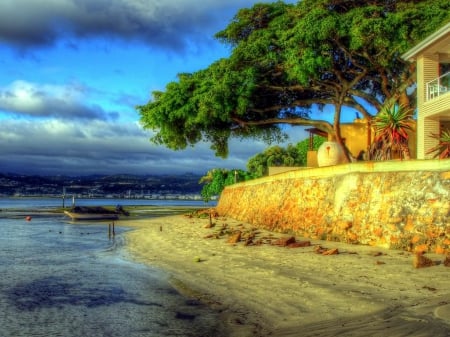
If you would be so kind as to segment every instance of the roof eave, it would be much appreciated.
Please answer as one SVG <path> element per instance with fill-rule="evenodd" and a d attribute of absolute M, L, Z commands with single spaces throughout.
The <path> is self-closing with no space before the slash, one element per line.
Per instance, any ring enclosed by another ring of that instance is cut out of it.
<path fill-rule="evenodd" d="M 401 56 L 404 60 L 409 60 L 414 59 L 415 56 L 423 50 L 425 49 L 443 36 L 450 31 L 450 22 L 429 36 L 414 47 L 405 53 Z"/>

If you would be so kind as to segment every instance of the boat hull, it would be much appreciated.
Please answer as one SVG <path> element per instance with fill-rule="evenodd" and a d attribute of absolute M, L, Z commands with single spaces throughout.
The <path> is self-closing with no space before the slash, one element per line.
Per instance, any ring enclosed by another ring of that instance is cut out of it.
<path fill-rule="evenodd" d="M 120 217 L 116 214 L 112 214 L 92 213 L 78 213 L 66 211 L 63 212 L 73 220 L 116 220 Z"/>

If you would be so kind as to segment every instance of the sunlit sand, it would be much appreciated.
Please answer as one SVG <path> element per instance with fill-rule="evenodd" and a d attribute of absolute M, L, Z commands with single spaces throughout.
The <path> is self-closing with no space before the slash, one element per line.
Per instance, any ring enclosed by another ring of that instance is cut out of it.
<path fill-rule="evenodd" d="M 211 229 L 209 218 L 188 217 L 184 214 L 158 218 L 122 221 L 117 224 L 137 227 L 125 235 L 129 253 L 138 261 L 162 268 L 172 276 L 173 284 L 187 296 L 202 300 L 222 312 L 230 336 L 362 336 L 447 336 L 450 325 L 450 291 L 448 287 L 448 277 L 450 269 L 443 264 L 444 256 L 427 254 L 437 265 L 425 268 L 413 268 L 413 253 L 342 243 L 311 240 L 309 246 L 294 248 L 272 245 L 276 240 L 290 235 L 257 230 L 247 224 L 223 217 L 213 219 Z M 252 232 L 253 238 L 248 246 L 243 241 L 233 244 L 228 242 L 229 234 L 238 230 L 245 236 Z M 323 255 L 324 251 L 333 251 L 339 254 Z M 309 239 L 295 238 L 301 243 Z"/>

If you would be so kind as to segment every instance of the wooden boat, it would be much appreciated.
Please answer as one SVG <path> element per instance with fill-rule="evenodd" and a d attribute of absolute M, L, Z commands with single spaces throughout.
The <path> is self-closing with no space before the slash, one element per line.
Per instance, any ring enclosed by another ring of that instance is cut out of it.
<path fill-rule="evenodd" d="M 117 220 L 119 217 L 119 213 L 116 211 L 106 209 L 102 207 L 93 207 L 81 206 L 77 206 L 72 208 L 72 209 L 68 211 L 64 211 L 65 214 L 75 221 L 78 220 Z"/>

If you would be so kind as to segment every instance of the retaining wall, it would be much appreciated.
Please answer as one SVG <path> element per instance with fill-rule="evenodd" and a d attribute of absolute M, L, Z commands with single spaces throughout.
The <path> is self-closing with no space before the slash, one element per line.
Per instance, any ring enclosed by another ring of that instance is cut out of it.
<path fill-rule="evenodd" d="M 221 194 L 216 211 L 222 216 L 228 216 L 254 225 L 261 228 L 317 239 L 363 244 L 412 251 L 425 251 L 443 254 L 450 253 L 450 160 L 414 160 L 410 161 L 372 162 L 354 163 L 322 168 L 293 171 L 229 186 Z"/>

